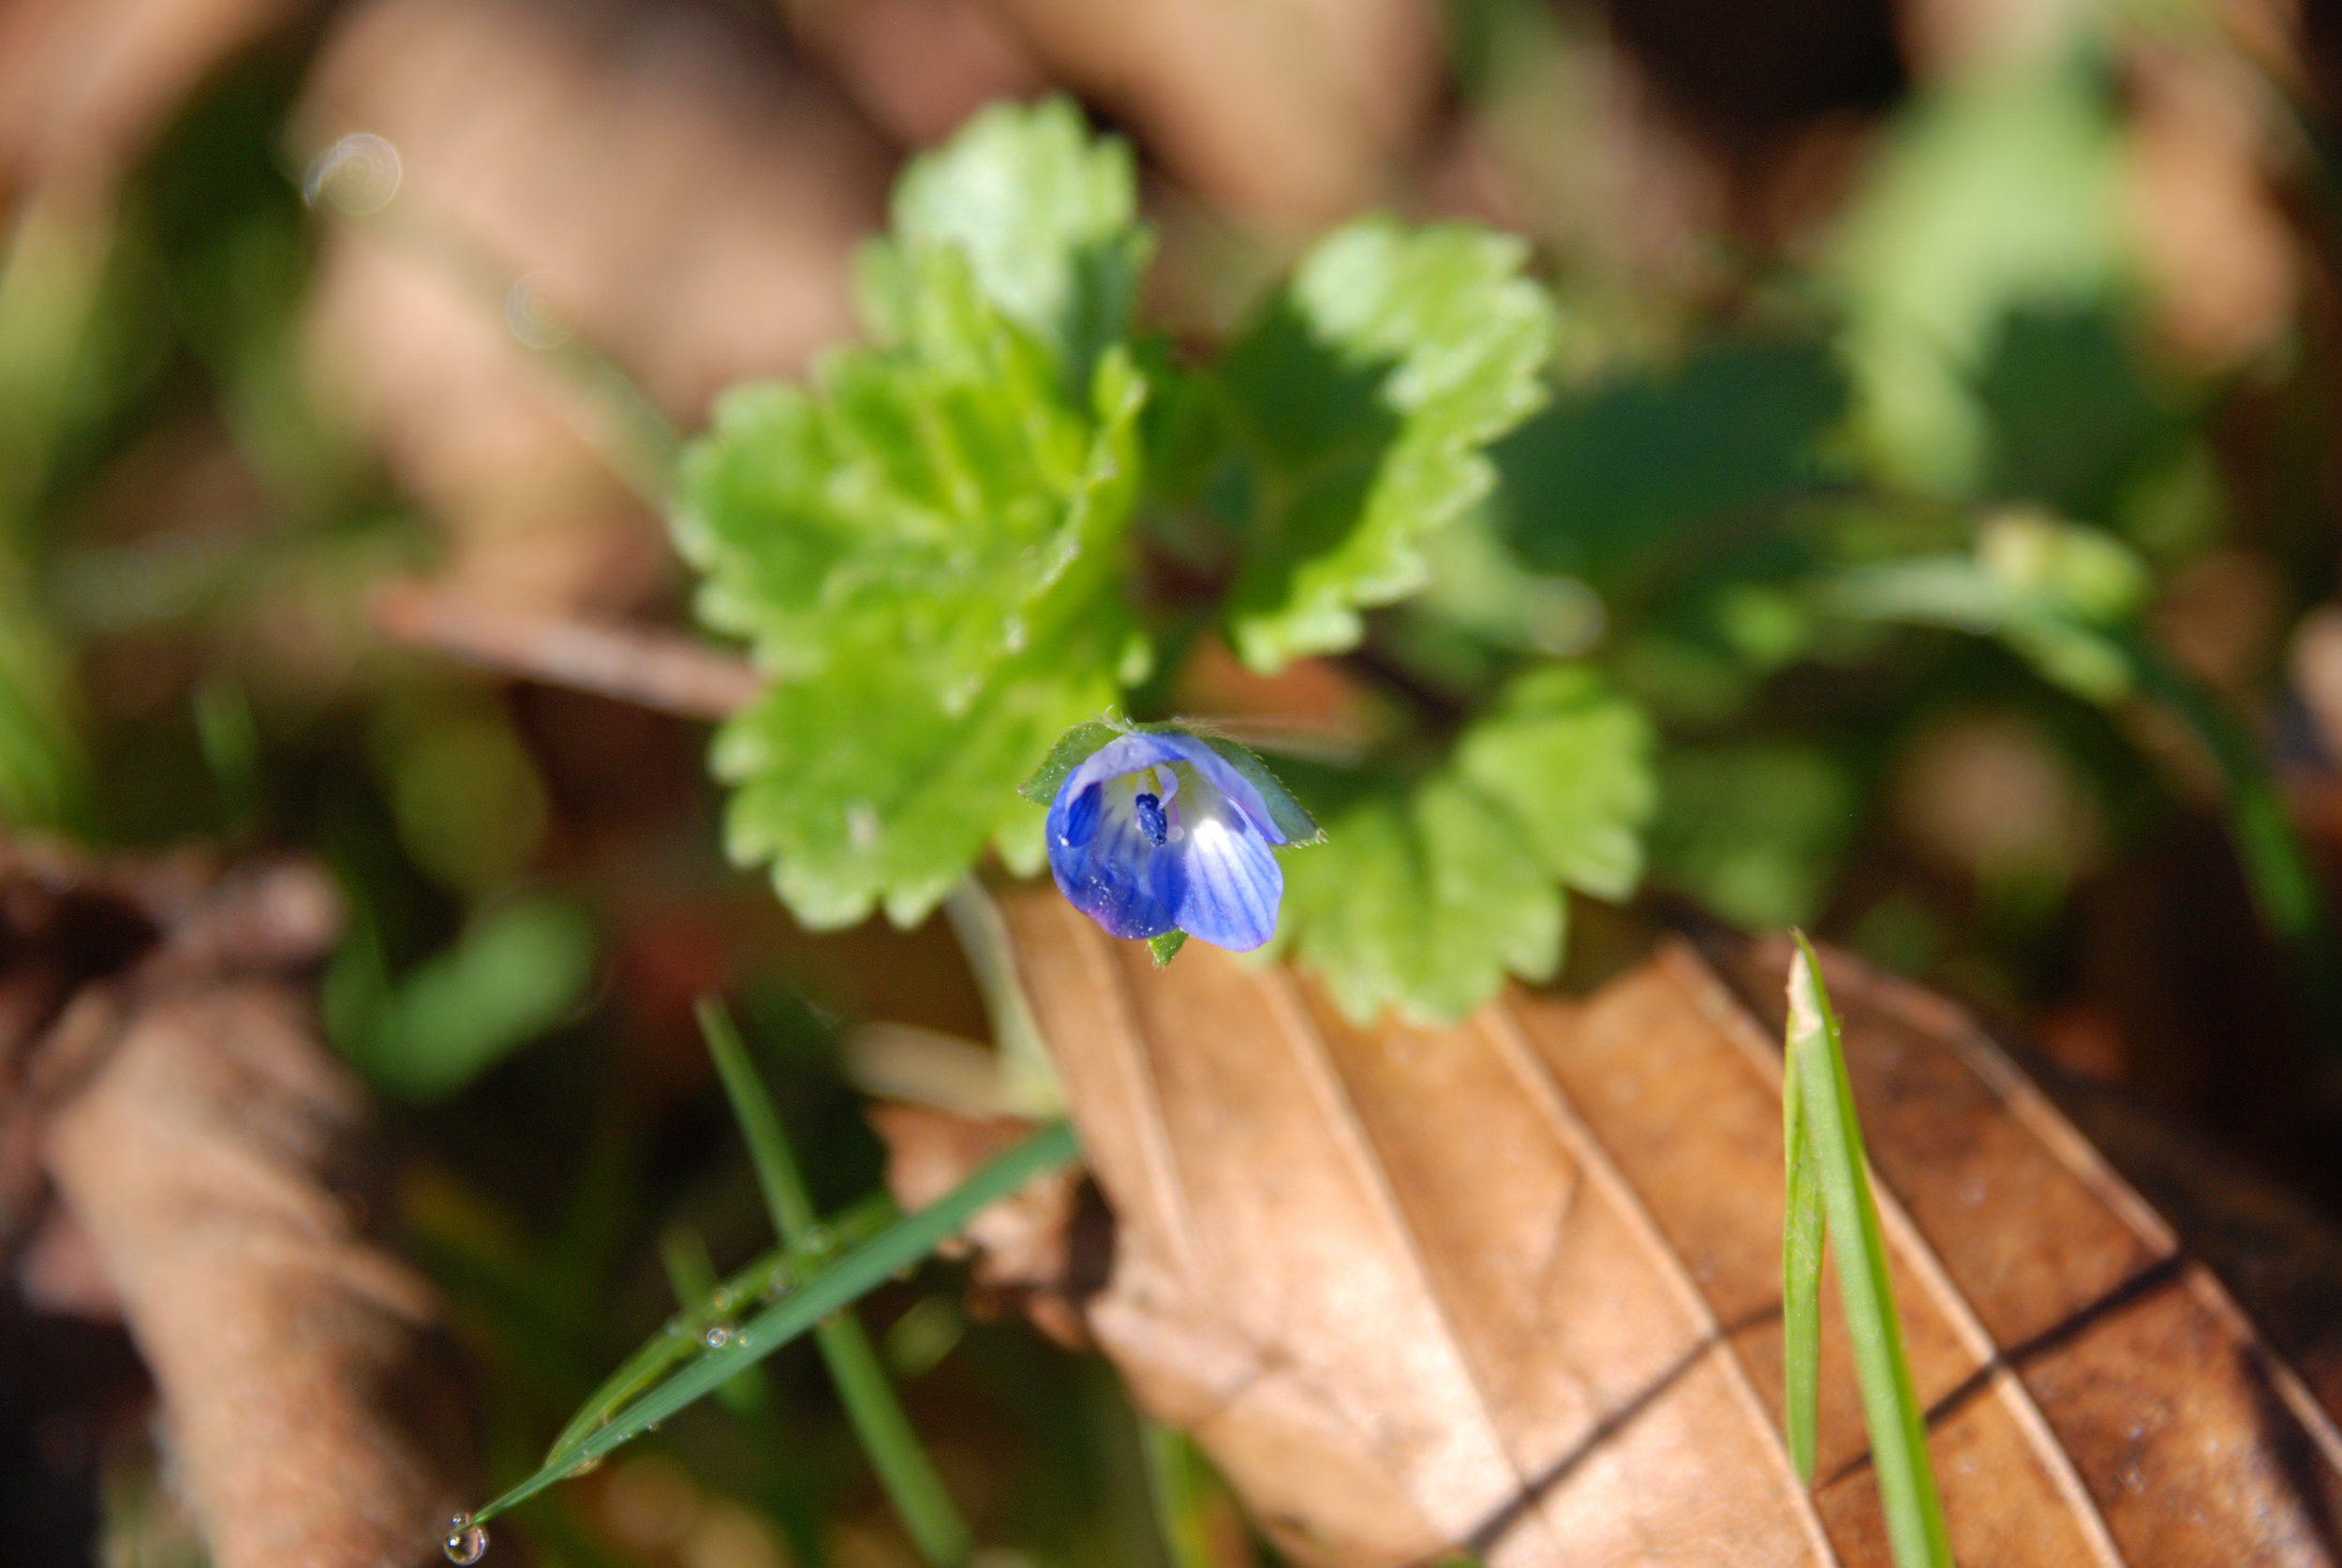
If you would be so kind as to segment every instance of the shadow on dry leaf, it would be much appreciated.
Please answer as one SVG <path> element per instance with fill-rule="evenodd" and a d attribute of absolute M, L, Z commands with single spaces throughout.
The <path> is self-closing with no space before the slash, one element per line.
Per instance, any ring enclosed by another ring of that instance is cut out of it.
<path fill-rule="evenodd" d="M 1844 1325 L 1826 1313 L 1819 1487 L 1797 1485 L 1780 1436 L 1779 945 L 1728 946 L 1715 964 L 1678 943 L 1582 1001 L 1516 992 L 1453 1029 L 1350 1026 L 1304 978 L 1195 946 L 1164 973 L 1042 890 L 1008 897 L 1018 967 L 1117 1225 L 1109 1282 L 1079 1302 L 1085 1322 L 1150 1413 L 1193 1433 L 1282 1546 L 1311 1563 L 1375 1568 L 1467 1547 L 1500 1568 L 1571 1563 L 1888 1563 Z M 1929 995 L 1833 958 L 1829 972 L 1879 1182 L 1896 1285 L 1959 1561 L 1996 1566 L 2342 1563 L 2342 1437 L 2208 1270 L 1968 1018 Z M 934 1159 L 941 1138 L 911 1150 L 894 1125 L 899 1168 Z"/>

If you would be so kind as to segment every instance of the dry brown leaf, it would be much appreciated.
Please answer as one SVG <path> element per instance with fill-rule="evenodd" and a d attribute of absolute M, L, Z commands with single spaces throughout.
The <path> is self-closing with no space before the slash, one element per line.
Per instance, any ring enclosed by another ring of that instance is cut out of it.
<path fill-rule="evenodd" d="M 163 121 L 209 70 L 300 7 L 297 0 L 0 0 L 0 207 L 16 189 L 54 185 L 91 195 L 111 187 Z"/>
<path fill-rule="evenodd" d="M 1095 1190 L 1075 1172 L 1062 1172 L 1035 1181 L 978 1215 L 954 1247 L 974 1251 L 973 1277 L 986 1309 L 1004 1306 L 1021 1309 L 1050 1337 L 1076 1349 L 1089 1347 L 1081 1309 L 1104 1283 L 1112 1249 L 1112 1221 L 1096 1201 Z M 871 1121 L 889 1150 L 887 1183 L 905 1208 L 920 1207 L 942 1198 L 972 1170 L 1032 1133 L 1032 1124 L 1012 1117 L 965 1116 L 912 1104 L 885 1103 L 872 1106 Z"/>
<path fill-rule="evenodd" d="M 2125 194 L 2138 238 L 2160 336 L 2184 362 L 2200 371 L 2217 371 L 2242 362 L 2275 341 L 2293 316 L 2300 289 L 2295 240 L 2275 189 L 2288 142 L 2281 106 L 2251 65 L 2231 52 L 2141 45 L 2131 49 L 2127 75 L 2132 127 Z"/>
<path fill-rule="evenodd" d="M 230 982 L 156 999 L 129 1014 L 96 1078 L 51 1118 L 46 1162 L 65 1209 L 89 1239 L 160 1393 L 173 1468 L 219 1568 L 399 1568 L 430 1561 L 437 1532 L 463 1497 L 448 1457 L 466 1449 L 468 1425 L 434 1294 L 417 1274 L 369 1241 L 341 1188 L 363 1108 L 361 1092 L 319 1045 L 306 1007 L 285 986 Z"/>
<path fill-rule="evenodd" d="M 1438 102 L 1443 68 L 1436 12 L 1421 0 L 1147 0 L 1104 7 L 1071 0 L 985 0 L 1053 79 L 1113 111 L 1176 176 L 1208 199 L 1271 229 L 1302 235 L 1386 196 L 1395 167 L 1416 151 Z"/>
<path fill-rule="evenodd" d="M 1843 1326 L 1826 1311 L 1819 1487 L 1798 1486 L 1780 1440 L 1778 993 L 1785 952 L 1754 949 L 1734 965 L 1745 997 L 1688 946 L 1673 945 L 1584 1001 L 1515 992 L 1453 1029 L 1350 1026 L 1303 977 L 1193 945 L 1165 972 L 1043 890 L 1007 900 L 1018 967 L 1118 1227 L 1110 1284 L 1088 1303 L 1087 1323 L 1150 1413 L 1193 1432 L 1282 1546 L 1309 1562 L 1367 1568 L 1468 1546 L 1498 1568 L 1567 1564 L 1889 1562 Z M 1963 1013 L 1834 956 L 1828 969 L 1876 1169 L 1893 1273 L 1960 1562 L 2183 1568 L 2342 1562 L 2342 1438 L 2203 1265 Z"/>
<path fill-rule="evenodd" d="M 23 1251 L 17 1278 L 29 1301 L 44 1310 L 122 1318 L 161 1393 L 170 1472 L 200 1523 L 216 1568 L 406 1568 L 433 1559 L 437 1530 L 458 1503 L 471 1431 L 430 1286 L 370 1238 L 368 1218 L 381 1212 L 360 1088 L 322 1045 L 299 974 L 331 944 L 338 911 L 329 885 L 311 867 L 275 863 L 223 872 L 198 857 L 98 865 L 0 842 L 0 1156 L 6 1159 L 0 1245 Z"/>
<path fill-rule="evenodd" d="M 1039 67 L 984 0 L 777 0 L 796 38 L 818 53 L 861 109 L 900 143 L 919 147 L 942 141 L 969 116 L 994 98 L 1033 96 L 1048 85 Z"/>
<path fill-rule="evenodd" d="M 770 37 L 712 6 L 645 7 L 622 0 L 374 0 L 344 14 L 322 52 L 302 114 L 308 142 L 320 151 L 347 134 L 378 135 L 398 149 L 399 185 L 389 208 L 334 231 L 323 256 L 311 325 L 317 376 L 380 441 L 394 471 L 454 532 L 453 575 L 469 590 L 511 602 L 565 606 L 627 603 L 666 567 L 660 531 L 602 455 L 616 444 L 608 414 L 554 358 L 522 344 L 507 316 L 548 341 L 566 329 L 612 357 L 679 423 L 697 425 L 717 391 L 737 379 L 790 373 L 851 331 L 848 270 L 854 244 L 879 223 L 892 153 L 834 91 Z"/>

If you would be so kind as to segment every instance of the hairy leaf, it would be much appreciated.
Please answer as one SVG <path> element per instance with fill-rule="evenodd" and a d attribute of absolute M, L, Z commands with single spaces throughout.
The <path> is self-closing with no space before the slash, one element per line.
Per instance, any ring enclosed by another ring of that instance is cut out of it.
<path fill-rule="evenodd" d="M 1247 559 L 1229 603 L 1230 631 L 1238 653 L 1253 669 L 1274 670 L 1298 655 L 1349 648 L 1360 636 L 1359 608 L 1390 602 L 1421 586 L 1427 571 L 1416 543 L 1488 494 L 1494 470 L 1483 449 L 1534 409 L 1545 395 L 1538 374 L 1549 349 L 1555 323 L 1549 297 L 1520 273 L 1526 249 L 1518 240 L 1456 225 L 1410 231 L 1386 219 L 1366 219 L 1335 232 L 1306 259 L 1290 285 L 1231 351 L 1217 381 L 1235 457 L 1212 485 L 1216 503 L 1246 535 Z"/>
<path fill-rule="evenodd" d="M 1320 973 L 1345 1012 L 1361 1019 L 1393 1004 L 1419 1019 L 1452 1020 L 1490 998 L 1510 973 L 1533 980 L 1550 978 L 1564 954 L 1566 886 L 1611 898 L 1630 892 L 1640 871 L 1639 828 L 1653 806 L 1649 730 L 1639 712 L 1580 668 L 1542 669 L 1516 683 L 1496 708 L 1464 732 L 1449 766 L 1410 785 L 1386 784 L 1330 818 L 1325 846 L 1287 860 L 1286 937 L 1302 961 Z"/>
<path fill-rule="evenodd" d="M 1049 348 L 1074 386 L 1082 385 L 1102 351 L 1126 334 L 1150 237 L 1135 224 L 1135 182 L 1131 150 L 1119 140 L 1092 138 L 1071 99 L 1054 98 L 1034 107 L 997 103 L 973 118 L 949 146 L 911 165 L 894 193 L 891 211 L 894 242 L 874 244 L 862 256 L 863 307 L 882 337 L 900 335 L 902 318 L 916 311 L 915 292 L 905 288 L 905 264 L 923 248 L 953 248 L 966 256 L 987 300 Z"/>
<path fill-rule="evenodd" d="M 1120 600 L 1116 567 L 1142 470 L 1137 424 L 1147 388 L 1119 335 L 1138 258 L 1126 152 L 1085 144 L 1070 107 L 987 112 L 950 147 L 913 167 L 897 199 L 897 238 L 875 250 L 867 299 L 880 346 L 830 358 L 807 388 L 774 384 L 734 392 L 686 462 L 676 538 L 705 576 L 698 605 L 705 621 L 746 639 L 771 688 L 719 735 L 716 770 L 736 787 L 727 834 L 735 859 L 772 862 L 777 887 L 801 919 L 818 927 L 855 923 L 881 903 L 900 923 L 923 917 L 991 842 L 1020 871 L 1038 868 L 1040 818 L 1015 791 L 1066 727 L 1094 717 L 1146 669 L 1147 650 Z"/>

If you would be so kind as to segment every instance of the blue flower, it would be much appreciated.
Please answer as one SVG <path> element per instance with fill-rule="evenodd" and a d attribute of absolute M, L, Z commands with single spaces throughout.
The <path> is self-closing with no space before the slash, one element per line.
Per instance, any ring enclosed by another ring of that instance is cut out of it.
<path fill-rule="evenodd" d="M 1115 937 L 1149 939 L 1178 930 L 1226 949 L 1245 952 L 1264 945 L 1274 931 L 1284 882 L 1271 846 L 1288 843 L 1259 787 L 1211 744 L 1191 733 L 1146 730 L 1121 735 L 1100 747 L 1067 774 L 1050 804 L 1046 825 L 1048 854 L 1055 880 L 1072 903 Z"/>

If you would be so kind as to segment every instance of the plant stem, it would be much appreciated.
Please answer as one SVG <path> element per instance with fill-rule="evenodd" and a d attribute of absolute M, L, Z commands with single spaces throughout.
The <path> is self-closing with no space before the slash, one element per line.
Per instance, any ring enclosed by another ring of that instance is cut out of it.
<path fill-rule="evenodd" d="M 2293 824 L 2278 783 L 2257 739 L 2216 696 L 2171 664 L 2142 639 L 2133 638 L 2127 649 L 2142 688 L 2178 716 L 2201 740 L 2222 774 L 2224 821 L 2260 920 L 2287 951 L 2304 1022 L 2319 1048 L 2342 1054 L 2342 946 L 2337 946 L 2337 926 L 2314 865 Z"/>
<path fill-rule="evenodd" d="M 1189 1440 L 1180 1432 L 1141 1416 L 1140 1432 L 1149 1490 L 1170 1568 L 1219 1568 L 1204 1525 L 1201 1463 Z"/>

